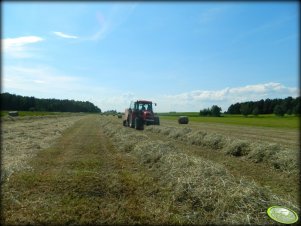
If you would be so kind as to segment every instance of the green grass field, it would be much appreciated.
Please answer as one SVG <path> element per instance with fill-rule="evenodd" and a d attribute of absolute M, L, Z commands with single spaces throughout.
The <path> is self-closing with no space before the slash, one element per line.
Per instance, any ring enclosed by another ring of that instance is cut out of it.
<path fill-rule="evenodd" d="M 158 115 L 163 119 L 173 120 L 177 120 L 178 116 L 184 115 L 188 116 L 190 121 L 194 122 L 215 123 L 220 123 L 236 125 L 253 126 L 265 127 L 278 128 L 285 128 L 294 129 L 299 128 L 299 116 L 292 116 L 286 115 L 283 117 L 279 117 L 271 114 L 267 115 L 250 116 L 246 117 L 239 115 L 227 115 L 225 114 L 220 117 L 204 117 L 198 116 L 198 112 L 183 112 L 181 113 L 159 113 Z"/>

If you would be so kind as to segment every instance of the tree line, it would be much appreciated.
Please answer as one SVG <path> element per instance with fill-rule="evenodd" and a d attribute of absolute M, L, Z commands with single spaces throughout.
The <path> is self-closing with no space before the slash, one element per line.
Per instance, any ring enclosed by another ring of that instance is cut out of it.
<path fill-rule="evenodd" d="M 206 108 L 202 110 L 200 110 L 199 115 L 202 116 L 207 116 L 220 117 L 221 115 L 221 108 L 219 106 L 215 105 L 214 105 L 209 109 L 210 108 Z"/>
<path fill-rule="evenodd" d="M 37 98 L 18 95 L 7 93 L 0 93 L 1 101 L 1 110 L 28 111 L 38 111 L 61 112 L 101 112 L 101 109 L 100 109 L 92 103 L 88 101 L 79 101 L 71 100 L 63 99 L 65 100 L 53 99 L 41 99 Z"/>
<path fill-rule="evenodd" d="M 296 115 L 300 115 L 300 97 L 292 98 L 293 97 L 288 97 L 284 99 L 269 99 L 269 98 L 265 100 L 261 99 L 260 101 L 250 101 L 232 104 L 225 113 L 228 114 L 241 114 L 245 116 L 251 115 L 268 114 L 274 114 L 278 116 L 284 116 L 284 114 L 292 115 L 292 114 Z M 221 108 L 214 104 L 211 108 L 207 108 L 200 110 L 199 115 L 202 116 L 212 116 L 217 117 L 221 116 Z"/>
<path fill-rule="evenodd" d="M 284 114 L 293 115 L 291 114 L 299 115 L 300 113 L 300 97 L 292 98 L 293 97 L 288 97 L 284 99 L 269 99 L 269 98 L 265 100 L 261 99 L 260 101 L 250 101 L 239 103 L 237 103 L 230 105 L 227 111 L 228 114 L 241 114 L 245 116 L 252 114 L 254 115 L 263 114 L 275 114 L 279 116 L 283 116 Z"/>

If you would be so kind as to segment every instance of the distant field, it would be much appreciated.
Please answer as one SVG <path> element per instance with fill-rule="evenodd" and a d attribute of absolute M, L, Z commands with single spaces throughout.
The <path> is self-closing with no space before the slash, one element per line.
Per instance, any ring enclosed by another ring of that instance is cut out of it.
<path fill-rule="evenodd" d="M 68 115 L 73 114 L 71 115 L 83 114 L 87 114 L 85 113 L 78 113 L 62 112 L 55 112 L 39 111 L 18 111 L 20 117 L 29 116 L 41 116 L 58 115 Z M 1 111 L 1 117 L 3 117 L 8 116 L 8 112 L 10 111 Z M 94 112 L 93 114 L 95 114 Z"/>
<path fill-rule="evenodd" d="M 177 120 L 178 116 L 183 115 L 188 116 L 190 121 L 210 123 L 219 123 L 236 125 L 253 126 L 265 127 L 278 128 L 287 128 L 294 129 L 299 128 L 299 116 L 289 116 L 287 115 L 283 117 L 278 117 L 274 115 L 268 114 L 270 115 L 265 115 L 251 116 L 245 117 L 241 115 L 222 115 L 222 117 L 208 117 L 202 116 L 204 117 L 198 116 L 198 112 L 184 112 L 180 113 L 160 113 L 161 119 L 173 120 Z"/>
<path fill-rule="evenodd" d="M 65 113 L 59 112 L 54 112 L 38 111 L 18 111 L 20 117 L 21 116 L 38 116 L 53 115 L 63 114 Z M 10 111 L 1 111 L 1 117 L 6 116 L 8 116 L 8 112 Z"/>

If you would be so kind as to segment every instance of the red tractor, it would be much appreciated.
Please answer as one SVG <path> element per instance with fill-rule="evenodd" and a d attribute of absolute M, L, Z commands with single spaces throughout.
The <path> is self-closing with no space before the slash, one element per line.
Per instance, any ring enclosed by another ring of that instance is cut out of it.
<path fill-rule="evenodd" d="M 154 115 L 153 108 L 153 103 L 150 101 L 142 100 L 138 100 L 136 101 L 132 101 L 129 108 L 125 109 L 125 113 L 123 116 L 123 125 L 126 126 L 137 129 L 138 130 L 142 130 L 144 129 L 144 125 L 160 125 L 159 117 Z"/>

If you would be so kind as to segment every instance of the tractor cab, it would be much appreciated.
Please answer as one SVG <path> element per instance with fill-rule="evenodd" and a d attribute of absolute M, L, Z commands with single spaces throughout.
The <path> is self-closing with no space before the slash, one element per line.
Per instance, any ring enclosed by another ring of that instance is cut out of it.
<path fill-rule="evenodd" d="M 151 112 L 153 111 L 152 102 L 148 101 L 145 101 L 140 100 L 136 101 L 132 101 L 130 105 L 130 109 L 132 109 L 134 111 L 147 111 Z"/>
<path fill-rule="evenodd" d="M 143 125 L 158 125 L 160 124 L 159 119 L 159 117 L 154 115 L 153 108 L 153 104 L 151 101 L 143 100 L 138 100 L 136 101 L 132 101 L 130 104 L 130 108 L 126 109 L 123 122 L 124 125 L 128 125 L 131 127 L 135 127 L 137 124 L 139 128 L 143 128 Z M 156 106 L 155 102 L 154 105 Z"/>

